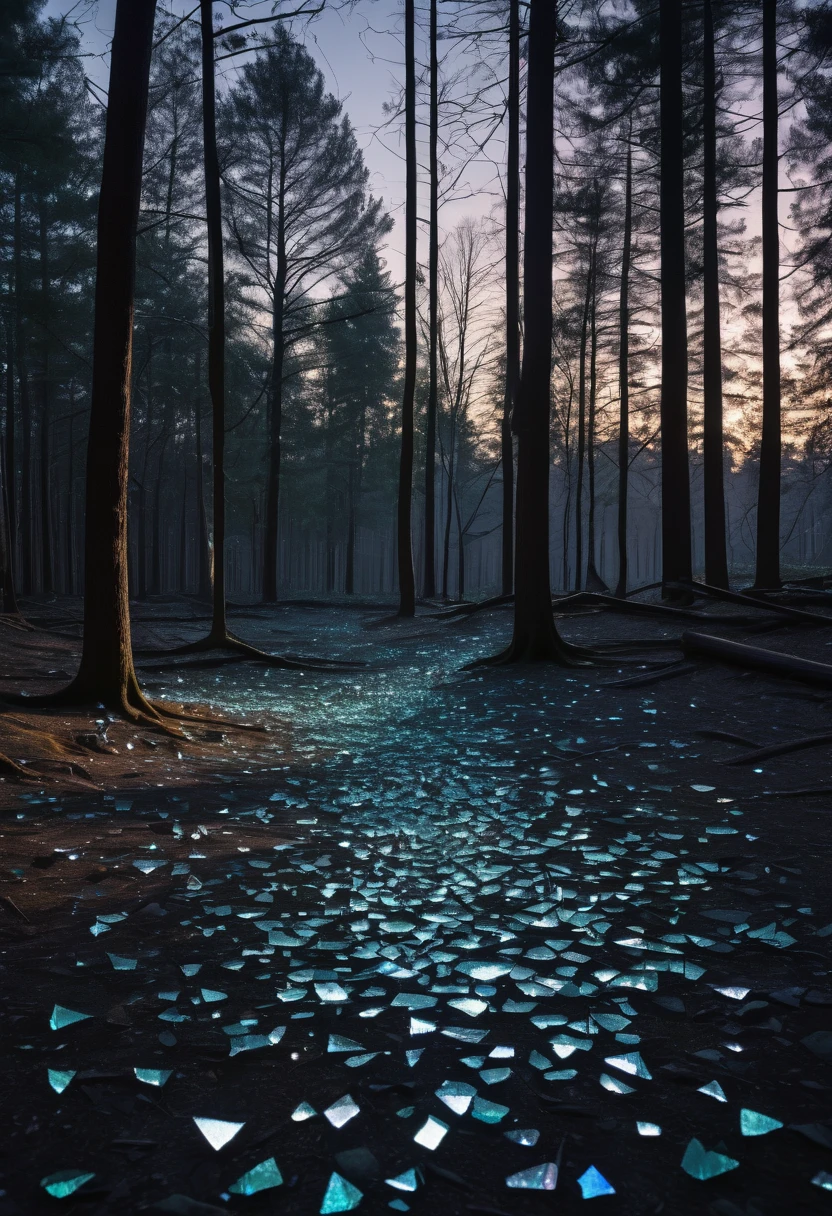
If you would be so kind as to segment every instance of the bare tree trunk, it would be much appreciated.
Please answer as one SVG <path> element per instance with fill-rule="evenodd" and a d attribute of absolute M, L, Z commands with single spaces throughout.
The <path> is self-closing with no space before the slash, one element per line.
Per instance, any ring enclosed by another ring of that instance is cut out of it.
<path fill-rule="evenodd" d="M 223 641 L 227 635 L 225 579 L 225 487 L 224 464 L 225 428 L 225 299 L 224 260 L 219 167 L 216 132 L 215 66 L 213 28 L 213 0 L 200 0 L 202 83 L 202 110 L 205 193 L 207 226 L 209 286 L 208 317 L 208 380 L 212 411 L 213 539 L 212 621 L 209 637 L 215 643 Z"/>
<path fill-rule="evenodd" d="M 517 461 L 515 591 L 513 639 L 500 661 L 535 660 L 567 661 L 567 650 L 558 635 L 553 619 L 549 567 L 549 510 L 551 379 L 553 310 L 552 257 L 553 250 L 552 229 L 554 185 L 553 149 L 554 133 L 554 59 L 556 28 L 556 6 L 553 0 L 530 0 L 527 102 L 527 154 L 524 265 L 524 302 L 525 336 L 520 383 L 511 423 L 518 440 Z"/>
<path fill-rule="evenodd" d="M 781 405 L 779 300 L 778 154 L 777 48 L 776 44 L 777 0 L 763 0 L 763 171 L 762 194 L 762 276 L 763 296 L 762 311 L 763 413 L 760 458 L 757 522 L 756 585 L 762 588 L 780 587 L 780 559 Z"/>
<path fill-rule="evenodd" d="M 590 323 L 590 363 L 587 441 L 588 490 L 589 504 L 587 537 L 588 541 L 586 587 L 591 591 L 607 591 L 608 589 L 598 572 L 595 559 L 596 539 L 596 505 L 595 460 L 597 390 L 597 276 L 594 269 L 593 276 L 592 301 Z"/>
<path fill-rule="evenodd" d="M 520 23 L 519 0 L 509 0 L 509 71 L 507 105 L 507 132 L 505 266 L 506 360 L 503 414 L 501 422 L 502 521 L 501 552 L 501 586 L 503 595 L 510 595 L 513 589 L 514 563 L 514 450 L 511 421 L 520 375 L 519 276 L 520 172 L 519 159 L 520 131 Z"/>
<path fill-rule="evenodd" d="M 75 474 L 74 443 L 75 411 L 75 383 L 74 378 L 70 381 L 69 392 L 69 404 L 70 410 L 68 444 L 68 462 L 67 477 L 68 497 L 66 509 L 65 536 L 65 555 L 66 569 L 65 592 L 70 595 L 75 595 L 75 559 L 74 526 L 75 500 L 74 488 Z"/>
<path fill-rule="evenodd" d="M 451 428 L 447 470 L 446 505 L 443 555 L 442 598 L 447 600 L 449 593 L 449 575 L 450 541 L 452 521 L 455 467 L 456 427 L 456 411 L 454 411 L 451 422 Z"/>
<path fill-rule="evenodd" d="M 200 353 L 197 349 L 195 364 L 195 377 L 196 393 L 194 403 L 196 459 L 196 484 L 198 540 L 198 594 L 201 599 L 209 599 L 211 595 L 212 581 L 211 552 L 204 491 L 204 475 L 202 433 L 202 414 L 199 390 L 201 382 L 201 362 Z"/>
<path fill-rule="evenodd" d="M 429 383 L 426 428 L 423 595 L 427 598 L 434 598 L 436 590 L 435 551 L 436 495 L 435 491 L 436 437 L 438 390 L 437 351 L 438 347 L 438 269 L 439 247 L 438 220 L 438 109 L 437 0 L 430 0 L 430 87 L 429 154 L 430 197 L 429 206 Z"/>
<path fill-rule="evenodd" d="M 268 464 L 264 545 L 263 600 L 273 604 L 278 599 L 278 563 L 279 513 L 282 442 L 283 375 L 285 355 L 285 346 L 283 330 L 287 265 L 285 241 L 285 167 L 281 165 L 277 222 L 277 264 L 272 296 L 272 362 L 269 395 L 268 434 Z"/>
<path fill-rule="evenodd" d="M 128 713 L 155 714 L 138 687 L 132 655 L 128 593 L 127 530 L 127 500 L 136 234 L 142 177 L 142 159 L 156 0 L 118 0 L 112 49 L 101 189 L 99 203 L 92 391 L 86 493 L 85 558 L 85 607 L 82 657 L 77 677 L 65 695 L 88 699 Z"/>
<path fill-rule="evenodd" d="M 687 416 L 688 359 L 685 284 L 684 138 L 682 78 L 682 7 L 678 0 L 660 0 L 660 117 L 661 167 L 660 200 L 661 283 L 661 398 L 662 576 L 664 584 L 692 579 L 691 524 Z"/>
<path fill-rule="evenodd" d="M 728 578 L 723 470 L 724 455 L 718 235 L 718 203 L 716 169 L 716 117 L 717 91 L 712 0 L 704 0 L 703 9 L 703 373 L 703 439 L 705 575 L 708 585 L 728 588 Z"/>
<path fill-rule="evenodd" d="M 397 551 L 399 590 L 399 617 L 415 616 L 415 592 L 411 532 L 413 466 L 414 446 L 414 409 L 417 343 L 416 292 L 417 257 L 417 193 L 416 114 L 415 25 L 415 0 L 405 0 L 405 149 L 406 171 L 405 232 L 405 319 L 404 323 L 405 357 L 397 515 Z"/>
<path fill-rule="evenodd" d="M 580 591 L 583 586 L 584 577 L 583 562 L 583 493 L 586 440 L 586 356 L 594 270 L 595 250 L 593 245 L 590 254 L 581 327 L 579 359 L 578 424 L 576 500 L 575 518 L 576 540 L 576 559 L 574 585 L 575 591 Z"/>
<path fill-rule="evenodd" d="M 13 572 L 15 567 L 16 522 L 17 518 L 16 502 L 15 401 L 14 383 L 16 358 L 15 325 L 11 316 L 6 317 L 6 392 L 4 470 L 8 510 L 8 525 L 10 540 L 10 562 Z M 15 300 L 15 278 L 13 268 L 9 276 L 9 298 Z M 18 233 L 15 228 L 15 248 Z"/>
<path fill-rule="evenodd" d="M 45 201 L 42 197 L 39 201 L 39 222 L 41 294 L 45 325 L 43 344 L 43 368 L 40 429 L 40 496 L 41 518 L 41 556 L 42 592 L 52 594 L 54 590 L 52 547 L 52 516 L 50 491 L 51 479 L 51 446 L 50 442 L 51 412 L 51 380 L 49 326 L 50 288 L 48 247 L 48 227 Z"/>
<path fill-rule="evenodd" d="M 629 123 L 625 191 L 624 229 L 619 302 L 619 424 L 618 447 L 618 546 L 619 568 L 616 596 L 622 598 L 626 596 L 628 583 L 628 561 L 627 552 L 628 530 L 629 442 L 629 280 L 631 260 L 632 222 L 632 123 Z"/>
<path fill-rule="evenodd" d="M 21 591 L 27 594 L 33 590 L 32 540 L 31 447 L 31 417 L 23 299 L 22 246 L 22 169 L 18 168 L 15 177 L 14 216 L 14 246 L 13 251 L 15 286 L 15 360 L 17 368 L 21 435 L 21 483 L 19 523 L 21 547 L 19 579 Z"/>

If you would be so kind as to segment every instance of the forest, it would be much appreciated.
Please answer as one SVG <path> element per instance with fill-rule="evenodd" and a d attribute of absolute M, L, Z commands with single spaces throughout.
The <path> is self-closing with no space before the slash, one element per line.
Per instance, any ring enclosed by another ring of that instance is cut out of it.
<path fill-rule="evenodd" d="M 529 1216 L 599 1198 L 621 1216 L 775 1216 L 826 1211 L 832 1189 L 832 932 L 827 865 L 832 807 L 832 280 L 832 5 L 829 0 L 16 0 L 0 0 L 0 1032 L 8 1085 L 0 1215 L 388 1212 Z"/>

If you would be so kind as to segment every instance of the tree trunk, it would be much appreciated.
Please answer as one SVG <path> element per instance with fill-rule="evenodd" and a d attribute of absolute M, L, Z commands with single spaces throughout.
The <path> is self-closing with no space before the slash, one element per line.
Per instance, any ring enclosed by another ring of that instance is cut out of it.
<path fill-rule="evenodd" d="M 509 71 L 507 105 L 507 130 L 505 268 L 506 360 L 503 414 L 501 422 L 502 522 L 501 560 L 502 564 L 501 584 L 503 596 L 513 592 L 514 541 L 514 456 L 511 420 L 520 374 L 519 263 L 520 184 L 519 175 L 520 115 L 520 21 L 519 0 L 509 0 Z"/>
<path fill-rule="evenodd" d="M 128 594 L 127 530 L 127 500 L 136 235 L 142 178 L 142 159 L 156 0 L 118 0 L 112 49 L 101 189 L 99 202 L 92 389 L 86 491 L 84 632 L 80 668 L 69 693 L 128 712 L 151 710 L 139 689 L 133 665 Z"/>
<path fill-rule="evenodd" d="M 205 192 L 208 252 L 208 380 L 212 409 L 213 539 L 212 622 L 209 637 L 214 643 L 224 640 L 227 635 L 225 580 L 225 488 L 224 465 L 225 427 L 225 301 L 224 260 L 219 167 L 216 133 L 215 67 L 213 29 L 213 0 L 200 0 L 202 84 L 202 110 Z"/>
<path fill-rule="evenodd" d="M 511 423 L 518 440 L 516 511 L 515 598 L 513 640 L 503 659 L 508 660 L 566 660 L 566 649 L 558 636 L 553 619 L 549 567 L 549 458 L 553 305 L 552 262 L 552 223 L 554 195 L 553 147 L 554 137 L 554 60 L 557 10 L 553 0 L 530 0 L 527 102 L 527 151 L 524 260 L 524 302 L 525 336 L 520 383 Z"/>
<path fill-rule="evenodd" d="M 574 586 L 576 591 L 581 591 L 583 584 L 583 492 L 586 439 L 586 357 L 594 271 L 595 251 L 594 244 L 590 254 L 582 319 L 579 354 L 578 430 L 575 526 L 576 530 L 576 560 Z"/>
<path fill-rule="evenodd" d="M 777 0 L 763 0 L 763 171 L 762 194 L 762 314 L 763 410 L 757 520 L 756 587 L 771 588 L 780 586 L 781 392 L 780 377 L 778 172 L 778 121 L 776 32 Z"/>
<path fill-rule="evenodd" d="M 728 578 L 723 470 L 724 455 L 718 237 L 718 203 L 716 169 L 716 117 L 717 91 L 712 0 L 704 0 L 703 13 L 703 394 L 704 531 L 706 581 L 711 585 L 728 588 Z"/>
<path fill-rule="evenodd" d="M 592 300 L 590 322 L 590 363 L 587 444 L 588 490 L 589 503 L 587 541 L 588 540 L 586 587 L 591 591 L 596 592 L 609 590 L 597 570 L 595 557 L 596 541 L 596 496 L 595 473 L 596 412 L 597 398 L 597 275 L 594 267 L 593 273 Z"/>
<path fill-rule="evenodd" d="M 430 81 L 429 158 L 430 195 L 429 206 L 429 384 L 426 427 L 423 595 L 427 598 L 433 598 L 436 592 L 435 551 L 436 496 L 435 491 L 436 435 L 438 394 L 437 350 L 438 346 L 438 269 L 439 247 L 438 220 L 438 101 L 437 0 L 430 0 Z"/>
<path fill-rule="evenodd" d="M 619 424 L 618 447 L 618 545 L 619 569 L 616 596 L 623 598 L 627 595 L 628 575 L 627 542 L 628 538 L 629 429 L 629 281 L 631 258 L 632 224 L 632 124 L 629 124 L 625 190 L 624 230 L 619 301 Z"/>
<path fill-rule="evenodd" d="M 17 366 L 21 437 L 21 485 L 19 523 L 21 547 L 19 580 L 22 593 L 30 593 L 33 589 L 32 540 L 31 447 L 31 417 L 23 297 L 22 236 L 22 169 L 18 168 L 15 178 L 14 215 L 14 246 L 13 251 L 15 286 L 15 361 Z"/>
<path fill-rule="evenodd" d="M 39 223 L 41 292 L 41 302 L 44 316 L 43 361 L 43 372 L 41 389 L 40 450 L 41 577 L 41 589 L 46 595 L 54 592 L 54 582 L 52 549 L 51 470 L 50 430 L 51 422 L 51 382 L 49 322 L 50 289 L 48 247 L 48 227 L 45 201 L 41 196 L 38 209 Z"/>
<path fill-rule="evenodd" d="M 405 357 L 397 515 L 397 552 L 399 591 L 399 617 L 415 616 L 415 593 L 411 533 L 412 495 L 414 440 L 414 406 L 416 375 L 417 335 L 416 298 L 417 253 L 417 171 L 416 146 L 415 0 L 405 0 L 405 149 L 406 171 L 405 232 L 405 319 L 404 323 Z"/>
<path fill-rule="evenodd" d="M 451 428 L 447 471 L 446 506 L 443 557 L 442 598 L 447 600 L 449 593 L 449 567 L 450 541 L 452 521 L 455 466 L 456 424 L 456 411 L 454 411 L 451 422 Z"/>
<path fill-rule="evenodd" d="M 212 579 L 211 552 L 204 491 L 204 473 L 201 419 L 202 415 L 200 395 L 199 391 L 201 382 L 201 359 L 198 349 L 195 360 L 195 374 L 196 394 L 194 403 L 196 459 L 196 482 L 198 541 L 198 597 L 206 600 L 211 598 Z"/>
<path fill-rule="evenodd" d="M 16 358 L 15 326 L 11 316 L 6 317 L 6 392 L 4 465 L 8 515 L 8 525 L 10 540 L 10 559 L 12 571 L 15 567 L 15 554 L 17 507 L 16 500 L 15 403 L 14 382 Z M 15 299 L 14 285 L 15 277 L 12 269 L 9 276 L 9 298 Z"/>
<path fill-rule="evenodd" d="M 682 59 L 682 7 L 678 0 L 660 0 L 660 155 L 661 335 L 661 400 L 662 578 L 665 583 L 692 579 L 691 523 L 687 415 L 687 390 L 688 368 L 685 284 L 685 236 Z"/>
<path fill-rule="evenodd" d="M 276 603 L 278 596 L 278 556 L 282 413 L 282 389 L 285 348 L 283 333 L 283 319 L 286 264 L 283 234 L 282 207 L 280 205 L 278 221 L 278 263 L 272 303 L 272 362 L 269 397 L 268 432 L 268 463 L 264 549 L 263 584 L 263 600 L 268 603 Z"/>
<path fill-rule="evenodd" d="M 75 470 L 74 446 L 75 408 L 75 382 L 72 378 L 69 389 L 69 404 L 70 410 L 68 444 L 68 463 L 67 476 L 68 498 L 66 509 L 65 536 L 65 553 L 66 569 L 65 590 L 68 595 L 75 595 L 75 559 L 74 526 L 75 497 L 74 492 Z"/>

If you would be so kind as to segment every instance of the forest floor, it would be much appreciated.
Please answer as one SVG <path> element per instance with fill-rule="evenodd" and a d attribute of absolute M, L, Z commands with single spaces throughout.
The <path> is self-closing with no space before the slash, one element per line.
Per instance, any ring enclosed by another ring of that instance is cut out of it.
<path fill-rule="evenodd" d="M 238 633 L 268 650 L 367 661 L 364 669 L 286 672 L 247 663 L 168 669 L 141 653 L 142 682 L 152 696 L 188 703 L 267 731 L 186 723 L 183 740 L 84 714 L 12 710 L 0 716 L 0 751 L 48 776 L 0 783 L 3 846 L 0 868 L 0 1032 L 6 1084 L 0 1162 L 0 1216 L 63 1210 L 85 1216 L 154 1211 L 193 1215 L 228 1212 L 307 1214 L 339 1210 L 529 1214 L 577 1211 L 584 1198 L 603 1197 L 610 1213 L 747 1216 L 826 1211 L 832 1186 L 832 905 L 829 889 L 832 794 L 794 796 L 789 792 L 832 785 L 828 747 L 732 765 L 758 746 L 831 730 L 832 694 L 707 662 L 651 686 L 613 687 L 615 680 L 643 671 L 644 658 L 593 669 L 518 668 L 459 671 L 466 662 L 499 649 L 511 626 L 505 609 L 458 620 L 382 624 L 365 608 L 243 608 L 231 618 Z M 35 632 L 0 629 L 2 692 L 58 687 L 77 661 L 79 605 L 27 604 Z M 136 650 L 192 640 L 204 626 L 189 601 L 171 600 L 136 609 Z M 561 622 L 574 642 L 676 638 L 679 625 L 592 613 Z M 754 642 L 819 660 L 832 658 L 832 629 L 787 627 Z M 710 630 L 743 640 L 742 629 L 714 625 Z"/>

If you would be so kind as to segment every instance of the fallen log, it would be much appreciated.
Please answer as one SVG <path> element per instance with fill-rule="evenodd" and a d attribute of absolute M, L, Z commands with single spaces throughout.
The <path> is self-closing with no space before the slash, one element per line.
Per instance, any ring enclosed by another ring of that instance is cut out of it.
<path fill-rule="evenodd" d="M 733 665 L 826 688 L 832 688 L 832 666 L 805 659 L 798 656 L 767 650 L 707 634 L 685 630 L 681 638 L 682 649 L 687 656 L 703 656 L 719 660 Z"/>
<path fill-rule="evenodd" d="M 797 609 L 766 599 L 760 593 L 736 592 L 697 582 L 668 584 L 668 587 L 689 591 L 696 596 L 731 603 L 741 604 L 746 607 L 753 604 L 767 611 L 804 624 L 832 626 L 832 617 Z"/>
<path fill-rule="evenodd" d="M 772 757 L 832 744 L 832 732 L 818 735 L 805 737 L 790 741 L 766 746 L 722 762 L 733 766 L 748 764 L 767 759 Z"/>

